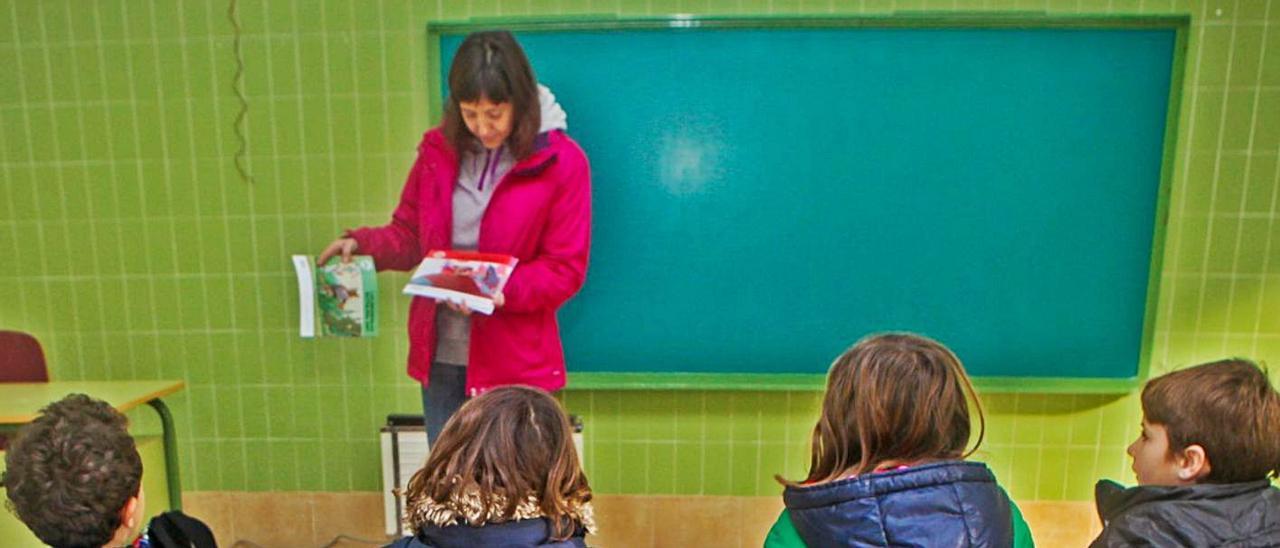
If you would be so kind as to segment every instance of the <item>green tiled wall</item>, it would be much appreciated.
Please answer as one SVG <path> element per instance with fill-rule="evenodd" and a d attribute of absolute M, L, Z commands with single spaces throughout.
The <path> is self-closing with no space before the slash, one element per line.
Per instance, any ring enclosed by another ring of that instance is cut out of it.
<path fill-rule="evenodd" d="M 236 173 L 233 29 L 226 2 L 0 0 L 0 249 L 4 250 L 0 328 L 31 330 L 46 344 L 55 379 L 180 378 L 189 386 L 171 401 L 179 423 L 184 486 L 196 490 L 374 490 L 379 488 L 376 431 L 386 413 L 419 410 L 418 390 L 403 373 L 405 302 L 386 291 L 384 336 L 370 341 L 301 341 L 294 333 L 295 296 L 287 254 L 316 252 L 345 226 L 385 222 L 427 122 L 424 25 L 428 20 L 504 15 L 712 13 L 886 13 L 898 10 L 1042 10 L 1052 13 L 1191 13 L 1193 18 L 1152 368 L 1155 373 L 1231 353 L 1280 362 L 1280 173 L 1280 2 L 1159 0 L 643 1 L 239 1 L 234 16 L 241 26 L 249 183 Z M 685 391 L 657 392 L 569 391 L 565 402 L 588 422 L 587 464 L 595 488 L 606 493 L 767 494 L 778 492 L 772 474 L 802 475 L 818 400 L 817 393 Z M 1019 499 L 1082 500 L 1100 475 L 1132 480 L 1124 450 L 1141 416 L 1134 396 L 987 395 L 988 433 L 980 455 Z M 403 275 L 383 275 L 386 288 L 402 283 Z M 144 429 L 152 417 L 137 413 Z"/>

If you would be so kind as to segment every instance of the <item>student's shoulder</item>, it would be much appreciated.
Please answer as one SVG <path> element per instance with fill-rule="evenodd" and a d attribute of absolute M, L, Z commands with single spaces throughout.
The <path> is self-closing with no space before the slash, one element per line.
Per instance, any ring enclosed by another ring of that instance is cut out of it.
<path fill-rule="evenodd" d="M 1130 506 L 1110 519 L 1091 547 L 1130 546 L 1208 546 L 1221 545 L 1233 536 L 1247 537 L 1251 534 L 1236 528 L 1232 510 L 1225 507 L 1206 504 L 1202 501 L 1182 499 L 1166 499 L 1145 501 Z"/>
<path fill-rule="evenodd" d="M 1145 546 L 1205 546 L 1212 545 L 1194 539 L 1203 537 L 1199 532 L 1189 529 L 1186 523 L 1177 522 L 1172 520 L 1173 515 L 1152 511 L 1146 511 L 1141 507 L 1137 507 L 1113 519 L 1105 525 L 1099 536 L 1090 544 L 1090 548 L 1099 548 Z"/>
<path fill-rule="evenodd" d="M 792 522 L 789 510 L 784 508 L 775 522 L 768 532 L 763 545 L 766 548 L 804 548 L 806 544 Z"/>

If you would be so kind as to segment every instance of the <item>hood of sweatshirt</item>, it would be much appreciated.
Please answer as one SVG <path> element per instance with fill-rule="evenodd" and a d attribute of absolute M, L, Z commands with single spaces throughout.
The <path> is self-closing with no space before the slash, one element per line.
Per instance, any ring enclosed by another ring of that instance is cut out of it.
<path fill-rule="evenodd" d="M 555 95 L 544 85 L 538 83 L 538 98 L 540 106 L 540 112 L 541 122 L 538 134 L 540 134 L 555 130 L 567 130 L 567 115 L 561 106 L 557 101 Z"/>

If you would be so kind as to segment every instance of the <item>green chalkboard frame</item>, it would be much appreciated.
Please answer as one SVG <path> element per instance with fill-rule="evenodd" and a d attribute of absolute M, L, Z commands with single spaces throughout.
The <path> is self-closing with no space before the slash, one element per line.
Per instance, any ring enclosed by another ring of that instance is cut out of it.
<path fill-rule="evenodd" d="M 1020 12 L 899 12 L 873 15 L 693 16 L 618 17 L 607 15 L 478 18 L 456 21 L 435 21 L 427 24 L 427 75 L 439 74 L 441 63 L 439 44 L 441 36 L 497 28 L 520 32 L 686 28 L 748 29 L 773 28 L 1005 28 L 1169 29 L 1175 31 L 1175 38 L 1156 213 L 1140 354 L 1137 375 L 1127 378 L 977 376 L 973 380 L 978 390 L 988 393 L 1123 394 L 1142 385 L 1149 373 L 1162 268 L 1169 205 L 1179 128 L 1179 115 L 1184 81 L 1188 35 L 1191 20 L 1189 15 L 1064 15 Z M 574 372 L 568 390 L 710 390 L 819 391 L 825 388 L 826 374 L 586 372 Z M 439 124 L 443 102 L 439 84 L 428 80 L 428 110 L 432 125 Z"/>

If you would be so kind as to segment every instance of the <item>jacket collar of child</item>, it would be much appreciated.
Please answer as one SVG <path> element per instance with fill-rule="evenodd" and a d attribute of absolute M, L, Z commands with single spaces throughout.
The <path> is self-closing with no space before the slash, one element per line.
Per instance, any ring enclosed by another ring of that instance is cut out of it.
<path fill-rule="evenodd" d="M 532 493 L 517 504 L 510 518 L 504 516 L 507 503 L 506 498 L 496 494 L 484 499 L 475 488 L 456 493 L 447 501 L 439 502 L 428 496 L 423 497 L 409 508 L 406 517 L 407 525 L 415 529 L 424 525 L 433 525 L 442 527 L 462 524 L 478 527 L 486 524 L 548 517 L 539 506 L 537 496 Z M 592 505 L 587 502 L 576 505 L 572 505 L 569 510 L 569 517 L 581 524 L 590 532 L 595 532 L 595 526 Z"/>

